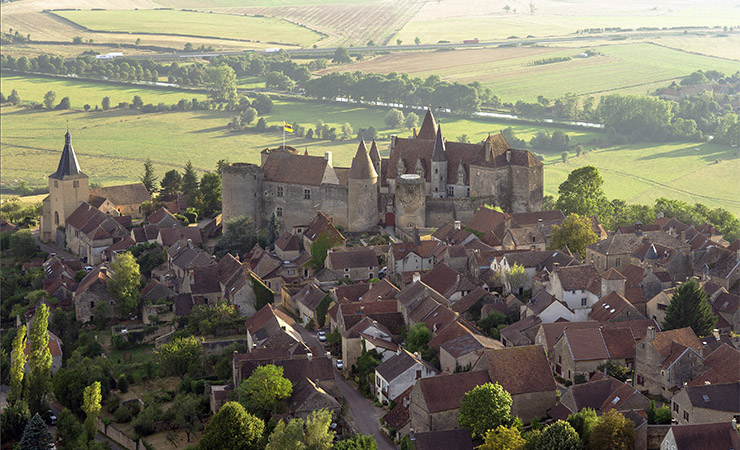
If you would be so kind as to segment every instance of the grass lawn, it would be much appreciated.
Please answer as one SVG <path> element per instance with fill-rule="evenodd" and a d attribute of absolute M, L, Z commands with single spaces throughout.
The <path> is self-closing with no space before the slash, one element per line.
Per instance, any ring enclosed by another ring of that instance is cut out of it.
<path fill-rule="evenodd" d="M 157 104 L 161 102 L 167 104 L 174 104 L 183 98 L 193 99 L 192 98 L 204 99 L 208 96 L 202 92 L 165 88 L 130 85 L 117 85 L 103 82 L 85 81 L 70 78 L 66 79 L 60 78 L 23 75 L 12 75 L 5 73 L 0 77 L 3 95 L 9 95 L 13 88 L 17 91 L 23 101 L 42 103 L 47 91 L 55 91 L 57 104 L 64 96 L 69 97 L 72 109 L 82 109 L 85 104 L 91 105 L 92 109 L 101 104 L 102 98 L 106 96 L 110 97 L 111 107 L 116 106 L 120 102 L 131 102 L 135 95 L 140 95 L 145 104 Z"/>
<path fill-rule="evenodd" d="M 270 17 L 256 17 L 225 14 L 212 14 L 201 12 L 193 12 L 169 10 L 106 10 L 104 11 L 57 11 L 56 14 L 91 30 L 159 34 L 172 34 L 235 39 L 248 41 L 269 42 L 309 46 L 321 39 L 321 34 L 283 20 Z"/>
<path fill-rule="evenodd" d="M 154 358 L 154 344 L 144 344 L 136 347 L 124 350 L 114 350 L 108 353 L 107 354 L 107 358 L 117 364 L 119 360 L 123 363 L 125 362 L 125 355 L 129 353 L 132 355 L 131 363 L 145 363 Z"/>

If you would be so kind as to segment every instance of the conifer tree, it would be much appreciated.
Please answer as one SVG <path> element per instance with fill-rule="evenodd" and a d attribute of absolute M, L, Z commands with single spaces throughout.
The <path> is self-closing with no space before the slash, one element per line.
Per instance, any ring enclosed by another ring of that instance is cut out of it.
<path fill-rule="evenodd" d="M 151 158 L 147 158 L 144 164 L 144 174 L 140 178 L 141 182 L 143 183 L 150 194 L 156 193 L 157 189 L 157 184 L 158 178 L 155 176 L 153 164 Z"/>
<path fill-rule="evenodd" d="M 677 287 L 669 305 L 666 310 L 666 315 L 662 327 L 663 330 L 679 329 L 686 327 L 691 327 L 698 337 L 705 336 L 711 333 L 717 322 L 717 318 L 713 314 L 707 298 L 707 294 L 699 285 L 695 279 L 690 279 Z"/>
<path fill-rule="evenodd" d="M 46 425 L 37 412 L 28 423 L 25 428 L 20 442 L 20 450 L 48 450 L 53 442 L 52 436 L 50 434 Z"/>
<path fill-rule="evenodd" d="M 183 174 L 182 181 L 182 192 L 187 196 L 189 204 L 192 204 L 194 198 L 198 195 L 199 191 L 199 181 L 198 176 L 190 160 L 188 160 L 185 166 L 185 170 Z"/>

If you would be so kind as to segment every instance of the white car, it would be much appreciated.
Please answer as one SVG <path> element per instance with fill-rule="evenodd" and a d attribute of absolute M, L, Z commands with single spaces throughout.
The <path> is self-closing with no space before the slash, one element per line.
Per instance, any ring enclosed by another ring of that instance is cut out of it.
<path fill-rule="evenodd" d="M 327 334 L 323 331 L 318 331 L 317 334 L 318 338 L 320 342 L 324 342 L 327 340 L 326 335 Z"/>
<path fill-rule="evenodd" d="M 336 361 L 336 365 L 337 369 L 342 370 L 343 368 L 343 360 L 339 359 Z"/>

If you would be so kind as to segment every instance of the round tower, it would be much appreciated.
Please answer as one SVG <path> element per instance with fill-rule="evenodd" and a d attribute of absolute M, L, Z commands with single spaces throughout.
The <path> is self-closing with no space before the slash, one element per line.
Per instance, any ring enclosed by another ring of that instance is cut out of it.
<path fill-rule="evenodd" d="M 378 222 L 378 176 L 363 139 L 359 145 L 356 155 L 353 159 L 348 178 L 348 231 L 353 232 L 370 231 Z"/>
<path fill-rule="evenodd" d="M 425 227 L 425 180 L 417 174 L 404 174 L 396 178 L 395 204 L 396 220 L 396 226 L 404 228 Z"/>

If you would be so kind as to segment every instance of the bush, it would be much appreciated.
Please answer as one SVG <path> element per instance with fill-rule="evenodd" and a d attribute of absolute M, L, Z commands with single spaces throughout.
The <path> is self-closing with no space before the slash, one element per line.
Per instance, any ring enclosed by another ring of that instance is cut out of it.
<path fill-rule="evenodd" d="M 582 384 L 587 382 L 586 378 L 584 374 L 582 374 L 578 373 L 574 375 L 574 383 L 577 384 Z"/>
<path fill-rule="evenodd" d="M 128 423 L 139 413 L 140 409 L 138 402 L 135 401 L 121 406 L 115 411 L 114 416 L 116 422 L 121 423 Z"/>
<path fill-rule="evenodd" d="M 118 383 L 118 388 L 122 393 L 126 393 L 128 392 L 129 384 L 127 379 L 125 375 L 122 375 L 119 379 L 117 385 Z"/>
<path fill-rule="evenodd" d="M 132 427 L 137 434 L 141 436 L 147 436 L 154 433 L 156 430 L 156 422 L 160 420 L 162 413 L 158 407 L 154 406 L 149 406 L 137 416 L 132 422 Z"/>

